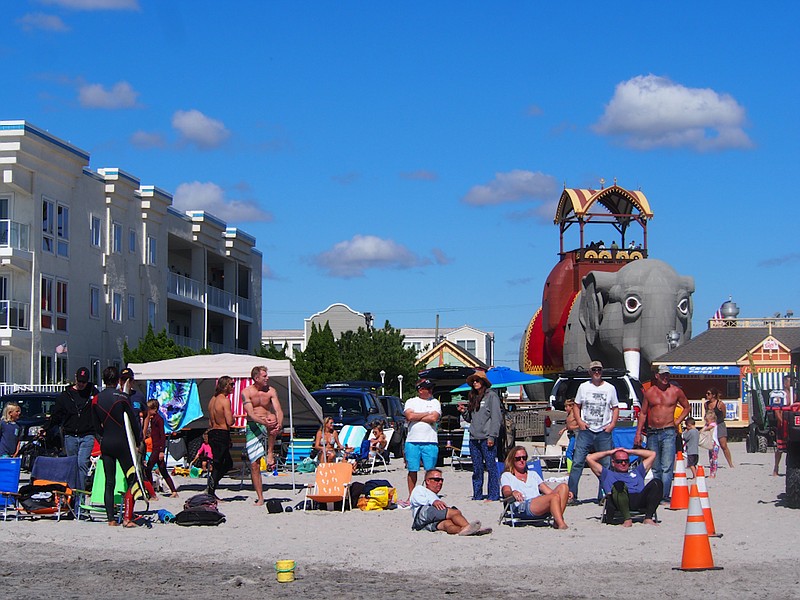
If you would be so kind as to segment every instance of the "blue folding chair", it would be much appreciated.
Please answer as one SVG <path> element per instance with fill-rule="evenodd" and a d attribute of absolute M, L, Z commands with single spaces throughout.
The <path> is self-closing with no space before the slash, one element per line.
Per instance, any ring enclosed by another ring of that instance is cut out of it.
<path fill-rule="evenodd" d="M 21 458 L 0 458 L 0 505 L 3 511 L 3 521 L 7 520 L 9 507 L 16 512 L 17 509 L 17 494 L 19 487 L 21 464 Z"/>
<path fill-rule="evenodd" d="M 545 526 L 552 526 L 552 515 L 547 515 L 536 517 L 521 516 L 515 510 L 515 499 L 511 496 L 501 499 L 503 506 L 502 512 L 498 522 L 500 524 L 508 524 L 512 527 L 524 525 Z M 541 462 L 538 458 L 527 461 L 528 471 L 535 471 L 544 481 Z M 504 471 L 504 463 L 497 462 L 498 476 L 501 476 Z"/>
<path fill-rule="evenodd" d="M 463 462 L 468 462 L 471 466 L 471 454 L 469 442 L 470 440 L 469 427 L 465 425 L 462 445 L 460 449 L 453 447 L 452 446 L 451 463 L 454 469 L 463 468 Z"/>

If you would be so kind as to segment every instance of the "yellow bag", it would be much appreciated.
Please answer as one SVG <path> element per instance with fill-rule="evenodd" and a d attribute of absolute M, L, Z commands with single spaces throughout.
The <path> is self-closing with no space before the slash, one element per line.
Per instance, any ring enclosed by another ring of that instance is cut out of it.
<path fill-rule="evenodd" d="M 366 502 L 362 510 L 367 511 L 376 511 L 383 510 L 382 505 L 381 507 L 378 499 L 372 498 L 366 498 Z"/>
<path fill-rule="evenodd" d="M 370 491 L 370 499 L 374 499 L 381 508 L 385 508 L 391 503 L 396 501 L 396 489 L 385 486 L 377 487 Z"/>

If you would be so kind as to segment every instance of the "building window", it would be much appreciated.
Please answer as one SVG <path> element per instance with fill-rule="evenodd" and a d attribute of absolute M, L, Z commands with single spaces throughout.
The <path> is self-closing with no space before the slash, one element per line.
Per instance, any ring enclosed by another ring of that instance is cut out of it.
<path fill-rule="evenodd" d="M 55 370 L 55 382 L 60 383 L 64 383 L 68 381 L 67 366 L 67 357 L 60 355 L 56 355 Z"/>
<path fill-rule="evenodd" d="M 148 300 L 148 324 L 155 328 L 156 320 L 157 308 L 156 303 L 152 300 Z"/>
<path fill-rule="evenodd" d="M 474 355 L 476 352 L 476 340 L 457 340 L 456 344 L 460 347 Z"/>
<path fill-rule="evenodd" d="M 137 244 L 136 241 L 137 238 L 135 229 L 129 229 L 129 253 L 135 253 Z"/>
<path fill-rule="evenodd" d="M 41 329 L 52 329 L 53 325 L 53 279 L 48 277 L 42 276 L 41 279 L 41 316 L 40 323 Z"/>
<path fill-rule="evenodd" d="M 90 317 L 95 318 L 100 318 L 100 288 L 92 286 L 90 289 L 90 303 L 89 305 Z"/>
<path fill-rule="evenodd" d="M 50 253 L 54 253 L 54 202 L 44 199 L 43 198 L 42 205 L 42 251 Z"/>
<path fill-rule="evenodd" d="M 408 349 L 409 348 L 413 348 L 415 352 L 419 353 L 421 348 L 421 342 L 404 342 L 404 348 Z"/>
<path fill-rule="evenodd" d="M 56 283 L 56 331 L 67 332 L 68 316 L 68 283 L 64 281 L 58 280 Z"/>
<path fill-rule="evenodd" d="M 299 343 L 293 343 L 292 346 L 292 352 L 293 356 L 297 356 L 297 353 L 301 352 L 301 344 Z"/>
<path fill-rule="evenodd" d="M 112 245 L 111 251 L 118 254 L 122 252 L 122 233 L 123 229 L 121 224 L 114 222 L 111 229 Z"/>
<path fill-rule="evenodd" d="M 152 236 L 147 236 L 147 264 L 156 266 L 157 262 L 157 240 Z"/>
<path fill-rule="evenodd" d="M 50 384 L 54 383 L 53 378 L 53 357 L 48 354 L 42 354 L 40 358 L 40 382 L 44 384 Z"/>
<path fill-rule="evenodd" d="M 102 244 L 102 223 L 100 218 L 96 216 L 92 216 L 90 225 L 91 237 L 91 244 L 92 246 L 100 248 Z"/>
<path fill-rule="evenodd" d="M 135 301 L 135 296 L 131 295 L 128 295 L 128 319 L 132 320 L 136 318 Z"/>
<path fill-rule="evenodd" d="M 122 295 L 116 292 L 113 292 L 112 297 L 112 306 L 111 319 L 116 322 L 122 322 L 122 307 L 123 302 L 122 299 Z"/>
<path fill-rule="evenodd" d="M 58 241 L 57 243 L 58 255 L 64 257 L 69 257 L 69 208 L 62 205 L 57 205 L 57 212 L 58 217 L 57 226 L 58 228 L 57 233 Z"/>
<path fill-rule="evenodd" d="M 10 365 L 10 361 L 9 356 L 4 354 L 0 354 L 0 382 L 9 382 Z"/>

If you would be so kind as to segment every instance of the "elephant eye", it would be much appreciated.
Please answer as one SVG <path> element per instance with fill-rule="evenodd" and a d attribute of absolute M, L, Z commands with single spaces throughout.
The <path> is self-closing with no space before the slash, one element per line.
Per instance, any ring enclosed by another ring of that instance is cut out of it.
<path fill-rule="evenodd" d="M 634 313 L 641 308 L 642 304 L 638 297 L 634 296 L 628 296 L 625 301 L 625 309 L 630 313 Z"/>
<path fill-rule="evenodd" d="M 678 309 L 680 313 L 684 315 L 688 315 L 689 309 L 689 300 L 685 298 L 678 303 Z"/>

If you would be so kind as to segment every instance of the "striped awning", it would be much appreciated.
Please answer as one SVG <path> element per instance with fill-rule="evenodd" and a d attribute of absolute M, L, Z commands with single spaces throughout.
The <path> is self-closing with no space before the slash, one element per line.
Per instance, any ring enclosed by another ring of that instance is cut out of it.
<path fill-rule="evenodd" d="M 787 371 L 776 371 L 772 372 L 760 372 L 756 374 L 762 390 L 783 390 L 783 378 L 787 375 L 791 374 Z M 743 397 L 746 397 L 750 390 L 755 388 L 755 381 L 752 373 L 747 373 L 743 379 Z"/>
<path fill-rule="evenodd" d="M 653 218 L 653 214 L 648 201 L 643 193 L 637 190 L 627 190 L 615 185 L 601 190 L 569 188 L 563 191 L 557 208 L 554 223 L 560 223 L 573 218 L 586 216 L 594 204 L 599 203 L 613 215 L 635 215 L 634 210 L 647 219 Z"/>

